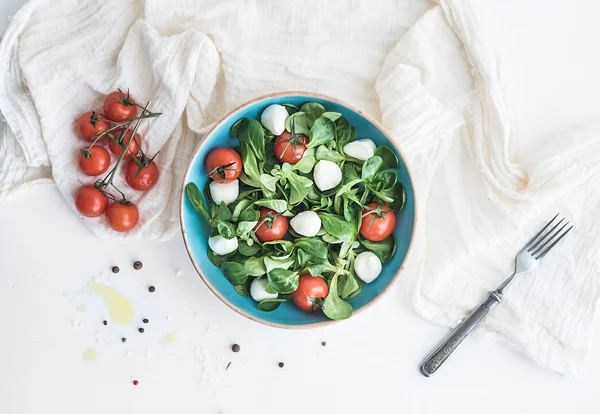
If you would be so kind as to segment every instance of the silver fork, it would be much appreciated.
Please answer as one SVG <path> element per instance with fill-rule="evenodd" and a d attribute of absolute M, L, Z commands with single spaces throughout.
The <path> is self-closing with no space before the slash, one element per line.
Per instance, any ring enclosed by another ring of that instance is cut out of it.
<path fill-rule="evenodd" d="M 421 373 L 427 377 L 434 374 L 463 341 L 484 321 L 494 307 L 501 302 L 504 293 L 518 275 L 531 272 L 538 266 L 541 260 L 574 226 L 567 227 L 570 223 L 563 218 L 557 222 L 558 214 L 521 249 L 515 258 L 515 271 L 494 291 L 490 292 L 486 300 L 482 303 L 463 321 L 449 335 L 425 360 L 420 367 Z M 546 230 L 551 226 L 550 230 Z"/>

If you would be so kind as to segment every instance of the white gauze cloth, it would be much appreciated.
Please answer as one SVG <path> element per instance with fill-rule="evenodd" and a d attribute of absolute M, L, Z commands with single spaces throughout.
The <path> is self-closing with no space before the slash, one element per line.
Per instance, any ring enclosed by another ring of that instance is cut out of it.
<path fill-rule="evenodd" d="M 0 107 L 9 125 L 0 141 L 0 197 L 32 183 L 53 180 L 71 205 L 75 188 L 90 180 L 78 173 L 74 161 L 77 148 L 83 145 L 74 132 L 73 122 L 80 113 L 101 106 L 102 96 L 118 87 L 129 88 L 139 102 L 153 101 L 152 109 L 164 114 L 143 127 L 148 154 L 161 150 L 157 159 L 161 174 L 157 187 L 143 196 L 127 192 L 142 212 L 139 226 L 124 237 L 165 239 L 176 233 L 182 175 L 193 149 L 206 127 L 232 108 L 256 96 L 274 91 L 295 90 L 316 91 L 335 96 L 382 120 L 402 148 L 415 180 L 419 218 L 414 244 L 405 273 L 415 275 L 415 309 L 426 318 L 453 327 L 510 272 L 514 255 L 531 233 L 558 209 L 574 219 L 577 228 L 545 260 L 541 276 L 520 279 L 483 326 L 546 367 L 571 374 L 581 365 L 589 346 L 598 287 L 597 241 L 598 220 L 582 211 L 597 209 L 600 192 L 592 184 L 600 156 L 600 134 L 593 128 L 546 140 L 545 152 L 520 164 L 498 80 L 494 56 L 479 35 L 465 1 L 441 1 L 439 5 L 411 0 L 352 1 L 302 1 L 166 0 L 93 2 L 32 0 L 14 18 L 0 46 L 0 71 L 5 87 L 0 93 Z M 115 236 L 101 219 L 81 219 L 98 236 Z"/>

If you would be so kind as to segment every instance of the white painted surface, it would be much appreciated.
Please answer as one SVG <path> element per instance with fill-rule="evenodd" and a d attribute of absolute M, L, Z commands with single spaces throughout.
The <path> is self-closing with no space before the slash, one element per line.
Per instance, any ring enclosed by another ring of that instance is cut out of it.
<path fill-rule="evenodd" d="M 308 411 L 359 413 L 408 413 L 597 412 L 595 395 L 600 384 L 600 351 L 593 351 L 580 377 L 572 381 L 541 369 L 486 336 L 471 339 L 435 377 L 427 379 L 418 374 L 418 363 L 447 330 L 430 324 L 414 313 L 410 301 L 410 275 L 403 275 L 382 301 L 366 312 L 337 325 L 310 331 L 285 331 L 258 325 L 229 310 L 204 286 L 191 267 L 180 236 L 168 242 L 120 242 L 97 239 L 83 227 L 52 186 L 43 186 L 18 194 L 0 206 L 0 414 L 75 413 L 304 413 Z M 476 4 L 484 31 L 499 51 L 502 79 L 510 93 L 508 97 L 515 128 L 522 134 L 535 137 L 599 118 L 600 60 L 596 52 L 600 29 L 596 21 L 600 7 L 598 2 L 495 1 Z M 109 281 L 133 299 L 137 319 L 150 318 L 145 334 L 138 334 L 136 325 L 119 328 L 101 325 L 108 312 L 93 296 L 77 293 L 93 277 Z M 82 361 L 81 354 L 91 346 L 104 354 L 95 362 Z M 18 1 L 0 3 L 0 14 L 12 14 Z M 143 269 L 135 272 L 130 265 L 136 260 L 144 261 Z M 178 339 L 168 346 L 165 340 L 168 333 L 176 333 Z M 241 344 L 241 352 L 234 354 L 229 349 L 233 342 Z M 113 276 L 110 266 L 119 265 L 122 272 Z M 150 283 L 158 289 L 152 295 L 145 290 Z M 581 76 L 564 76 L 574 67 Z M 86 304 L 86 312 L 78 312 L 77 305 Z M 130 383 L 134 379 L 141 381 L 136 388 Z M 120 342 L 122 335 L 129 339 L 125 345 Z"/>

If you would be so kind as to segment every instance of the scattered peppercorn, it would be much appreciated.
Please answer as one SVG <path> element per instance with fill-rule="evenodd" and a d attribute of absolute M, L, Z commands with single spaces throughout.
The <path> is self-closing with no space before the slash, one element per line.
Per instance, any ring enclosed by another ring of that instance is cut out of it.
<path fill-rule="evenodd" d="M 149 321 L 148 319 L 143 319 L 143 323 L 147 324 Z"/>
<path fill-rule="evenodd" d="M 138 380 L 134 380 L 133 382 L 134 383 L 132 384 L 137 386 L 139 383 L 139 381 Z"/>
<path fill-rule="evenodd" d="M 140 328 L 138 329 L 140 333 L 144 333 L 144 328 Z"/>
<path fill-rule="evenodd" d="M 118 266 L 113 266 L 112 268 L 112 272 L 115 273 L 119 273 L 120 270 Z"/>
<path fill-rule="evenodd" d="M 124 342 L 125 344 L 127 340 L 124 336 L 122 339 L 123 344 Z"/>
<path fill-rule="evenodd" d="M 155 286 L 151 286 L 148 288 L 149 292 L 153 293 L 154 292 L 155 292 L 156 289 Z"/>
<path fill-rule="evenodd" d="M 103 325 L 107 326 L 106 325 L 108 324 L 106 320 L 104 320 L 103 323 Z"/>
<path fill-rule="evenodd" d="M 326 346 L 326 342 L 324 340 L 322 343 L 322 346 Z"/>
<path fill-rule="evenodd" d="M 140 261 L 135 261 L 133 265 L 134 269 L 136 270 L 140 270 L 143 266 L 142 262 Z"/>
<path fill-rule="evenodd" d="M 239 352 L 240 350 L 240 345 L 238 344 L 233 344 L 231 348 L 233 352 Z"/>
<path fill-rule="evenodd" d="M 285 367 L 284 366 L 284 363 L 283 362 L 279 362 L 278 366 L 281 368 Z"/>

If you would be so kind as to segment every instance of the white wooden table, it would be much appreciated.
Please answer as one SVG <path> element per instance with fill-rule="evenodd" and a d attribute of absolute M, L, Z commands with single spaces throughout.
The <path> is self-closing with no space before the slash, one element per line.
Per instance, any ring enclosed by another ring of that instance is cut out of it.
<path fill-rule="evenodd" d="M 418 362 L 448 331 L 421 319 L 411 307 L 409 274 L 403 276 L 380 303 L 363 313 L 335 326 L 309 331 L 287 331 L 261 326 L 234 313 L 210 293 L 193 270 L 179 236 L 168 242 L 100 240 L 88 233 L 52 185 L 27 190 L 0 204 L 0 414 L 186 413 L 398 413 L 596 413 L 600 380 L 600 351 L 594 350 L 578 379 L 570 380 L 544 370 L 483 334 L 469 340 L 438 374 L 428 379 L 419 375 Z M 600 37 L 599 2 L 493 1 L 476 5 L 485 32 L 500 54 L 502 80 L 509 91 L 508 99 L 514 126 L 519 134 L 536 137 L 580 123 L 592 121 L 600 116 L 600 59 L 596 42 Z M 82 287 L 94 277 L 110 281 L 133 300 L 137 322 L 124 328 L 101 324 L 108 314 L 102 303 L 92 295 L 81 293 Z M 21 0 L 4 0 L 0 6 L 0 31 L 5 29 L 4 17 L 13 14 Z M 81 354 L 90 347 L 103 353 L 96 361 L 84 361 Z M 144 317 L 150 319 L 143 334 L 136 331 Z M 144 262 L 142 271 L 131 268 L 135 259 Z M 164 341 L 169 332 L 177 334 L 174 343 Z M 239 354 L 230 351 L 233 342 L 241 345 Z M 111 274 L 113 264 L 122 268 L 119 274 Z M 153 294 L 146 290 L 150 284 L 157 287 Z"/>

